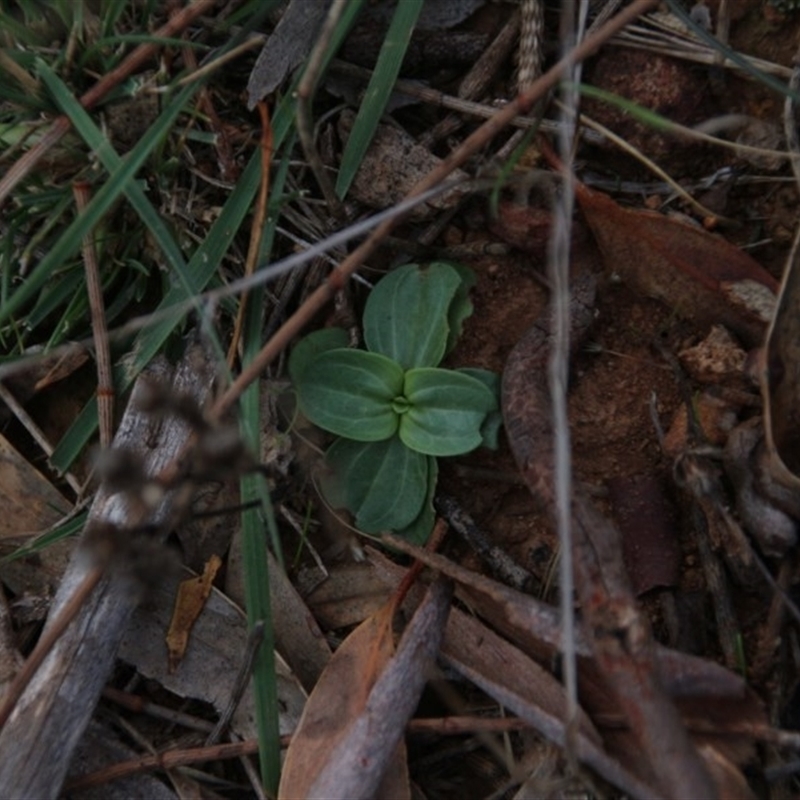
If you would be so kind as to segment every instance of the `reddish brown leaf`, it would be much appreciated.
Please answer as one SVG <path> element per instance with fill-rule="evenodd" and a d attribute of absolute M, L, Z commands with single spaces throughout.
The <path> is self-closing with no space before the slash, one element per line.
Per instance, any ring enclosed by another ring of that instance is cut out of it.
<path fill-rule="evenodd" d="M 334 654 L 308 699 L 306 706 L 287 753 L 282 772 L 279 797 L 306 797 L 321 768 L 326 764 L 348 728 L 363 710 L 368 695 L 377 677 L 392 657 L 394 650 L 391 620 L 394 605 L 390 602 L 368 618 L 351 633 Z"/>
<path fill-rule="evenodd" d="M 695 226 L 655 212 L 623 208 L 609 197 L 577 183 L 576 197 L 602 251 L 607 267 L 638 291 L 663 301 L 682 315 L 708 323 L 722 323 L 734 330 L 749 344 L 760 343 L 773 312 L 777 281 L 748 255 L 722 238 Z"/>

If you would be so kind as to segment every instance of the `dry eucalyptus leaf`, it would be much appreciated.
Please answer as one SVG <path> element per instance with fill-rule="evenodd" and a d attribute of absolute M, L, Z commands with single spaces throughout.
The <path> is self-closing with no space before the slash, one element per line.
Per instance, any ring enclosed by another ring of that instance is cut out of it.
<path fill-rule="evenodd" d="M 681 315 L 706 323 L 727 325 L 749 344 L 760 343 L 773 312 L 777 282 L 750 256 L 724 239 L 700 228 L 654 212 L 623 208 L 609 197 L 578 183 L 576 187 L 576 197 L 601 249 L 607 268 L 641 293 L 663 301 Z"/>
<path fill-rule="evenodd" d="M 436 553 L 431 553 L 388 533 L 383 539 L 390 545 L 448 576 L 459 584 L 458 595 L 479 615 L 526 653 L 538 661 L 546 662 L 560 649 L 561 633 L 558 610 L 531 596 L 517 591 L 465 568 Z M 712 661 L 657 645 L 655 649 L 659 677 L 665 689 L 673 696 L 739 696 L 744 690 L 744 683 L 741 678 Z M 589 664 L 591 650 L 584 631 L 579 627 L 575 634 L 576 654 Z M 385 569 L 372 549 L 368 548 L 370 559 L 380 568 Z"/>
<path fill-rule="evenodd" d="M 450 614 L 442 650 L 443 657 L 457 669 L 468 667 L 495 683 L 516 694 L 532 707 L 562 723 L 566 721 L 566 701 L 562 684 L 535 661 L 491 630 L 477 619 L 457 609 L 453 609 Z M 598 745 L 601 741 L 600 736 L 583 710 L 579 707 L 577 717 L 579 735 L 586 737 Z M 547 730 L 541 730 L 547 736 Z"/>
<path fill-rule="evenodd" d="M 357 624 L 378 611 L 386 602 L 390 594 L 399 581 L 390 582 L 368 562 L 343 562 L 334 565 L 330 570 L 328 578 L 306 597 L 306 601 L 318 622 L 327 630 L 333 630 Z"/>
<path fill-rule="evenodd" d="M 217 590 L 213 589 L 194 627 L 180 668 L 173 673 L 168 670 L 167 650 L 164 643 L 164 634 L 169 624 L 179 576 L 166 573 L 132 617 L 118 652 L 119 659 L 134 666 L 144 676 L 158 681 L 166 689 L 182 697 L 199 699 L 212 705 L 221 713 L 229 701 L 246 646 L 248 635 L 246 618 L 243 611 Z M 305 693 L 285 663 L 276 652 L 276 664 L 281 734 L 289 734 L 295 729 L 305 702 Z M 234 716 L 232 729 L 245 739 L 257 736 L 252 689 L 247 689 Z"/>
<path fill-rule="evenodd" d="M 365 707 L 370 691 L 394 653 L 392 622 L 394 604 L 390 602 L 368 618 L 351 633 L 335 653 L 310 695 L 297 729 L 286 754 L 278 796 L 283 798 L 306 797 L 319 773 L 328 763 L 336 748 Z M 400 752 L 395 758 L 405 758 L 405 752 Z"/>
<path fill-rule="evenodd" d="M 278 611 L 273 614 L 273 631 L 276 648 L 287 661 L 293 673 L 307 691 L 311 691 L 331 657 L 330 648 L 313 615 L 272 553 L 267 551 L 268 564 L 270 600 L 271 608 Z M 228 556 L 225 592 L 232 600 L 243 607 L 245 603 L 242 542 L 241 531 L 237 531 L 233 538 Z"/>
<path fill-rule="evenodd" d="M 416 706 L 428 677 L 427 673 L 438 652 L 450 606 L 451 586 L 440 578 L 429 588 L 407 627 L 394 654 L 391 627 L 396 606 L 394 600 L 356 629 L 335 654 L 312 694 L 286 756 L 278 797 L 336 798 L 411 797 L 405 776 L 404 729 Z M 386 786 L 388 776 L 396 783 Z"/>

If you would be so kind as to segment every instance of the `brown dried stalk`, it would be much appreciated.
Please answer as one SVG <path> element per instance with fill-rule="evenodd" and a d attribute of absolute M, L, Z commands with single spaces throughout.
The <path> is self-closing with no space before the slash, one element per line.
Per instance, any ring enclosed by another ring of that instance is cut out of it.
<path fill-rule="evenodd" d="M 83 239 L 83 256 L 87 288 L 91 317 L 98 379 L 97 384 L 97 397 L 100 439 L 101 447 L 106 448 L 110 446 L 113 435 L 113 413 L 114 391 L 105 308 L 93 234 L 89 231 Z M 84 212 L 90 200 L 90 187 L 86 182 L 80 182 L 73 185 L 73 193 L 79 214 Z"/>

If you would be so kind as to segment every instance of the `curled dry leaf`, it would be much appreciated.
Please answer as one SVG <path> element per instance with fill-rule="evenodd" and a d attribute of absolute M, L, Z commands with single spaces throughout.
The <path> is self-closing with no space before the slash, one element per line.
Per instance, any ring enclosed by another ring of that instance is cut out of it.
<path fill-rule="evenodd" d="M 206 564 L 202 574 L 182 581 L 179 585 L 169 629 L 166 636 L 168 655 L 169 671 L 174 672 L 182 660 L 188 644 L 191 631 L 197 619 L 200 615 L 211 592 L 213 581 L 222 563 L 218 555 L 213 555 Z"/>

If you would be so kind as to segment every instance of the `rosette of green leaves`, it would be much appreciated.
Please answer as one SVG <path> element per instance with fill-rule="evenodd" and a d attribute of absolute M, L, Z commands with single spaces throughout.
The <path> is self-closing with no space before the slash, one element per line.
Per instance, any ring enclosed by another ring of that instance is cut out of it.
<path fill-rule="evenodd" d="M 322 483 L 323 492 L 333 507 L 345 507 L 354 514 L 357 527 L 367 534 L 393 530 L 416 541 L 426 540 L 434 521 L 432 502 L 438 471 L 436 457 L 464 454 L 483 444 L 495 447 L 499 427 L 498 376 L 486 370 L 467 369 L 449 370 L 438 366 L 459 335 L 463 321 L 473 310 L 467 294 L 475 278 L 469 269 L 445 263 L 434 263 L 424 267 L 411 264 L 396 269 L 379 282 L 368 297 L 363 318 L 363 332 L 367 351 L 348 348 L 344 330 L 323 328 L 302 340 L 292 352 L 289 367 L 302 413 L 314 424 L 340 437 L 325 455 L 329 469 Z"/>

